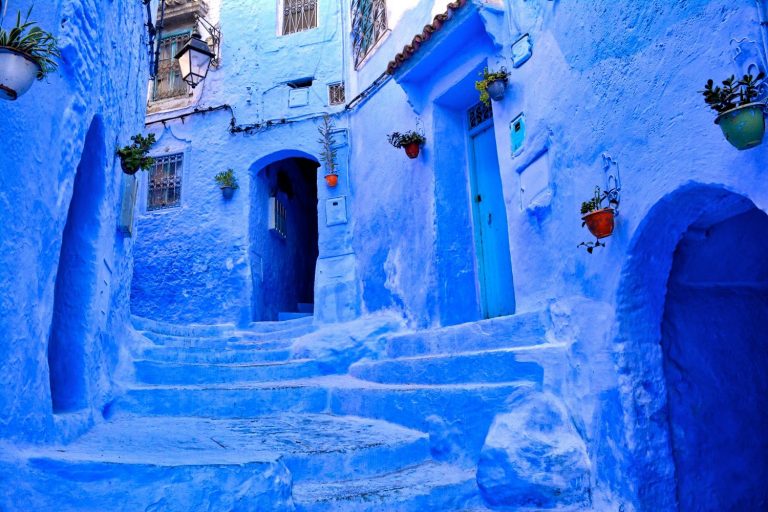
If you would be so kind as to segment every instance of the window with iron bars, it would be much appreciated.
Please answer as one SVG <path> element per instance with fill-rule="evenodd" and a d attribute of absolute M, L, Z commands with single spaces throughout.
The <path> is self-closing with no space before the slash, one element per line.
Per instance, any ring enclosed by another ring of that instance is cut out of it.
<path fill-rule="evenodd" d="M 352 33 L 353 53 L 355 66 L 359 66 L 382 36 L 387 32 L 387 24 L 386 5 L 385 0 L 353 0 L 351 5 L 352 21 Z"/>
<path fill-rule="evenodd" d="M 329 84 L 328 88 L 329 104 L 332 105 L 340 105 L 345 103 L 345 89 L 344 82 L 339 82 L 337 83 Z"/>
<path fill-rule="evenodd" d="M 150 169 L 148 183 L 148 195 L 147 210 L 158 210 L 180 206 L 181 194 L 183 154 L 174 154 L 174 155 L 155 157 L 155 162 L 154 167 Z"/>
<path fill-rule="evenodd" d="M 317 27 L 317 0 L 283 0 L 282 17 L 282 35 L 290 34 L 310 29 Z"/>
<path fill-rule="evenodd" d="M 468 110 L 468 128 L 471 130 L 481 125 L 493 117 L 493 111 L 490 103 L 479 102 Z"/>
<path fill-rule="evenodd" d="M 189 92 L 189 87 L 182 79 L 179 64 L 175 57 L 177 53 L 186 43 L 190 36 L 190 32 L 184 32 L 165 37 L 160 42 L 160 48 L 158 64 L 158 71 L 154 83 L 153 100 L 159 100 L 177 97 L 186 96 Z"/>

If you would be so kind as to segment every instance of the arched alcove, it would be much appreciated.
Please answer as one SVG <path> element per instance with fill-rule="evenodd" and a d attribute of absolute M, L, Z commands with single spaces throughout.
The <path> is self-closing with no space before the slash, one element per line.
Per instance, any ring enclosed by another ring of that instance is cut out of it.
<path fill-rule="evenodd" d="M 315 272 L 318 255 L 318 205 L 317 174 L 318 162 L 311 155 L 295 150 L 284 150 L 269 155 L 259 160 L 250 167 L 252 175 L 250 196 L 251 202 L 249 221 L 249 250 L 253 290 L 252 302 L 253 320 L 259 321 L 280 319 L 280 313 L 312 313 L 314 297 Z"/>
<path fill-rule="evenodd" d="M 106 150 L 102 120 L 97 116 L 92 122 L 87 133 L 81 159 L 76 171 L 72 196 L 64 229 L 55 284 L 53 316 L 48 343 L 48 360 L 53 413 L 63 413 L 79 410 L 87 406 L 87 383 L 86 348 L 90 342 L 89 338 L 92 334 L 94 296 L 96 285 L 98 257 L 97 249 L 100 229 L 100 209 L 105 191 Z"/>
<path fill-rule="evenodd" d="M 767 498 L 764 483 L 768 475 L 768 382 L 765 369 L 768 362 L 768 347 L 763 336 L 765 320 L 768 316 L 768 217 L 745 197 L 719 186 L 690 183 L 661 199 L 641 223 L 631 244 L 618 295 L 618 353 L 630 458 L 627 462 L 643 510 L 757 510 L 765 506 Z"/>

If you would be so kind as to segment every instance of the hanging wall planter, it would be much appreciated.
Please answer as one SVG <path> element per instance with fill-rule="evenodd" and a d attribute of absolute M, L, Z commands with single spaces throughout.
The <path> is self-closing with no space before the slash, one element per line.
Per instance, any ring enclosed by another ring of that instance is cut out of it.
<path fill-rule="evenodd" d="M 224 199 L 229 201 L 233 197 L 235 190 L 239 188 L 239 186 L 233 170 L 231 168 L 226 171 L 218 173 L 214 178 L 221 190 Z"/>
<path fill-rule="evenodd" d="M 337 186 L 338 182 L 338 175 L 336 174 L 325 174 L 324 178 L 328 187 L 333 188 Z"/>
<path fill-rule="evenodd" d="M 586 226 L 592 235 L 596 238 L 596 242 L 581 242 L 578 247 L 584 246 L 590 254 L 595 247 L 605 247 L 605 243 L 599 241 L 612 235 L 615 227 L 615 222 L 616 210 L 619 204 L 618 197 L 618 189 L 613 189 L 602 193 L 600 187 L 596 187 L 594 197 L 588 201 L 583 202 L 581 206 L 582 222 L 582 226 Z M 607 200 L 608 207 L 603 207 L 603 203 Z"/>
<path fill-rule="evenodd" d="M 404 148 L 406 154 L 409 158 L 413 159 L 417 158 L 420 152 L 420 148 L 426 143 L 426 138 L 420 133 L 413 131 L 409 131 L 404 133 L 394 132 L 388 135 L 388 140 L 393 147 L 400 148 Z"/>
<path fill-rule="evenodd" d="M 117 151 L 117 155 L 121 158 L 121 168 L 125 174 L 132 175 L 141 170 L 149 170 L 154 164 L 154 158 L 147 156 L 151 147 L 156 141 L 155 134 L 149 134 L 146 138 L 140 134 L 131 136 L 132 144 L 125 146 Z"/>
<path fill-rule="evenodd" d="M 475 87 L 480 93 L 480 100 L 489 106 L 491 99 L 498 102 L 502 100 L 507 89 L 509 73 L 503 66 L 499 71 L 491 72 L 486 67 L 481 74 L 482 80 L 476 82 Z"/>
<path fill-rule="evenodd" d="M 0 98 L 13 101 L 17 99 L 29 90 L 35 79 L 42 80 L 47 74 L 57 70 L 58 64 L 55 59 L 61 56 L 57 45 L 55 37 L 39 28 L 35 22 L 28 21 L 31 13 L 31 7 L 23 21 L 19 10 L 15 26 L 7 31 L 0 27 Z"/>
<path fill-rule="evenodd" d="M 337 156 L 336 141 L 333 135 L 336 126 L 327 114 L 323 116 L 323 120 L 318 130 L 321 136 L 318 141 L 321 146 L 320 159 L 325 168 L 326 172 L 324 178 L 328 187 L 332 188 L 337 186 L 338 182 L 338 178 L 336 156 Z"/>
<path fill-rule="evenodd" d="M 705 101 L 718 115 L 714 123 L 719 125 L 726 139 L 730 143 L 739 150 L 745 150 L 761 145 L 765 131 L 765 105 L 761 102 L 756 102 L 759 95 L 759 88 L 765 78 L 765 73 L 761 72 L 757 76 L 747 75 L 737 82 L 734 75 L 722 82 L 722 86 L 714 86 L 714 82 L 710 79 L 701 93 L 704 95 Z"/>

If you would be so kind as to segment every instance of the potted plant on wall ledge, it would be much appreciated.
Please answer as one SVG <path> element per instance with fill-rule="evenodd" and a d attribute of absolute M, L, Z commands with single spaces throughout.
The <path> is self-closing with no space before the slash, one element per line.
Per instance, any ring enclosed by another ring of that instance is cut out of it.
<path fill-rule="evenodd" d="M 759 90 L 766 76 L 764 72 L 760 72 L 756 77 L 750 74 L 744 75 L 742 79 L 737 81 L 733 75 L 722 82 L 722 86 L 715 86 L 712 79 L 708 80 L 702 93 L 706 102 L 718 115 L 715 121 L 720 127 L 729 143 L 740 150 L 749 149 L 761 144 L 765 132 L 764 103 L 758 102 Z"/>
<path fill-rule="evenodd" d="M 214 179 L 220 187 L 223 196 L 226 201 L 232 198 L 235 190 L 239 188 L 237 179 L 234 175 L 234 170 L 230 168 L 215 175 Z"/>
<path fill-rule="evenodd" d="M 509 72 L 503 67 L 498 71 L 491 72 L 486 66 L 481 74 L 482 80 L 476 82 L 475 87 L 480 93 L 480 100 L 488 106 L 491 99 L 498 102 L 503 99 L 508 84 Z"/>
<path fill-rule="evenodd" d="M 325 179 L 327 186 L 332 188 L 337 186 L 338 182 L 338 173 L 336 159 L 337 155 L 337 151 L 335 147 L 336 141 L 333 135 L 335 128 L 334 124 L 330 117 L 326 113 L 323 117 L 322 122 L 318 130 L 321 136 L 318 141 L 321 146 L 320 159 L 325 169 Z"/>
<path fill-rule="evenodd" d="M 155 161 L 153 157 L 146 156 L 150 149 L 155 143 L 156 139 L 154 134 L 150 134 L 146 137 L 139 134 L 131 136 L 132 144 L 125 146 L 117 151 L 117 155 L 121 158 L 121 167 L 124 172 L 129 175 L 133 175 L 140 170 L 148 170 L 154 165 Z"/>
<path fill-rule="evenodd" d="M 9 30 L 2 29 L 2 23 L 5 19 L 0 19 L 0 98 L 13 101 L 28 91 L 35 79 L 42 80 L 47 75 L 58 68 L 57 58 L 61 55 L 54 36 L 38 27 L 36 22 L 29 21 L 31 7 L 22 21 L 21 11 L 18 12 L 15 26 Z M 3 1 L 0 0 L 0 9 L 4 14 Z"/>
<path fill-rule="evenodd" d="M 404 133 L 394 132 L 388 135 L 388 140 L 391 145 L 397 148 L 404 148 L 406 154 L 409 158 L 414 159 L 418 157 L 421 148 L 426 142 L 424 135 L 415 131 L 409 131 Z"/>
<path fill-rule="evenodd" d="M 596 242 L 581 242 L 578 247 L 586 247 L 587 252 L 591 254 L 596 247 L 605 247 L 605 243 L 600 241 L 602 239 L 612 235 L 614 230 L 616 210 L 619 204 L 616 188 L 602 193 L 600 187 L 596 187 L 594 195 L 590 200 L 583 202 L 581 206 L 582 222 L 582 227 L 586 226 L 592 235 L 596 237 Z M 602 204 L 607 200 L 609 205 L 603 208 Z"/>

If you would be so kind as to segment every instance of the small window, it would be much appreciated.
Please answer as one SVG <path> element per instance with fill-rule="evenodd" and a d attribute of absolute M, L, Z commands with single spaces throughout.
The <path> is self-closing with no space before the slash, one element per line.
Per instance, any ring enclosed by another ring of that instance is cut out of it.
<path fill-rule="evenodd" d="M 485 123 L 485 122 L 493 118 L 493 112 L 491 104 L 489 103 L 480 102 L 468 110 L 468 128 L 471 130 Z"/>
<path fill-rule="evenodd" d="M 174 154 L 174 155 L 155 157 L 155 162 L 154 166 L 149 173 L 149 178 L 147 210 L 158 210 L 180 206 L 182 168 L 183 154 Z"/>
<path fill-rule="evenodd" d="M 163 37 L 160 42 L 158 66 L 158 71 L 154 83 L 153 100 L 159 100 L 171 98 L 187 96 L 189 93 L 189 87 L 182 79 L 179 64 L 175 57 L 177 53 L 186 43 L 190 36 L 190 32 L 187 31 L 179 34 Z"/>
<path fill-rule="evenodd" d="M 282 0 L 282 35 L 286 35 L 310 29 L 317 27 L 317 0 Z"/>
<path fill-rule="evenodd" d="M 338 83 L 331 84 L 328 86 L 329 104 L 332 105 L 340 105 L 345 103 L 345 87 L 343 81 Z"/>
<path fill-rule="evenodd" d="M 387 22 L 386 5 L 385 0 L 352 0 L 351 8 L 352 20 L 352 32 L 353 54 L 355 66 L 359 66 L 368 54 L 371 52 L 375 45 L 387 31 Z"/>

